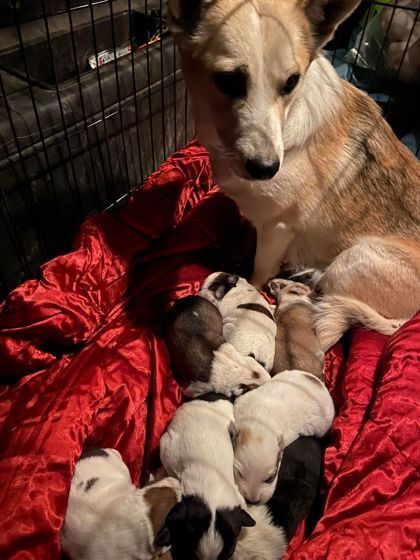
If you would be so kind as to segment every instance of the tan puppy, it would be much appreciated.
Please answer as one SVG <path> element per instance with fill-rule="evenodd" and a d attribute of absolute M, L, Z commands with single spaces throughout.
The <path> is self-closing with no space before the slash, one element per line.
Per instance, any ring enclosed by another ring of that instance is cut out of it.
<path fill-rule="evenodd" d="M 268 284 L 271 294 L 278 300 L 274 316 L 277 326 L 277 330 L 275 342 L 275 354 L 272 375 L 287 370 L 301 370 L 309 372 L 323 380 L 324 355 L 317 336 L 314 330 L 314 313 L 315 307 L 310 298 L 311 289 L 302 283 L 281 279 L 272 279 Z"/>
<path fill-rule="evenodd" d="M 332 36 L 336 28 L 360 3 L 356 0 L 168 0 L 170 25 L 180 49 L 185 77 L 191 93 L 199 137 L 210 152 L 215 179 L 257 228 L 257 248 L 252 283 L 259 288 L 277 273 L 281 262 L 286 261 L 292 266 L 314 267 L 323 269 L 318 288 L 326 295 L 318 309 L 317 326 L 323 350 L 332 345 L 351 324 L 360 323 L 389 335 L 420 307 L 420 169 L 416 158 L 397 139 L 383 118 L 377 105 L 366 95 L 338 77 L 331 65 L 320 54 L 320 49 Z"/>

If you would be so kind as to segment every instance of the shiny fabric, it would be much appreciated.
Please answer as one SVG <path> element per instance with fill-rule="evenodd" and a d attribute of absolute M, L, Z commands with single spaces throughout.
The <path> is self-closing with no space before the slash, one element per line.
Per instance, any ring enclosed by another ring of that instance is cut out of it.
<path fill-rule="evenodd" d="M 227 268 L 252 258 L 254 243 L 253 232 L 239 214 L 234 204 L 213 186 L 207 155 L 201 147 L 194 143 L 170 158 L 133 196 L 129 204 L 116 214 L 100 215 L 86 221 L 75 241 L 73 252 L 44 265 L 40 279 L 26 282 L 9 295 L 0 310 L 0 559 L 44 560 L 60 558 L 58 535 L 65 511 L 70 481 L 75 464 L 84 446 L 117 447 L 138 484 L 146 470 L 155 464 L 159 438 L 181 400 L 179 389 L 173 380 L 168 353 L 162 335 L 162 316 L 173 300 L 196 292 L 205 276 L 212 270 Z M 326 452 L 322 514 L 311 537 L 305 541 L 303 527 L 296 534 L 286 555 L 289 560 L 417 559 L 420 539 L 420 411 L 419 400 L 420 350 L 420 314 L 390 339 L 372 332 L 354 331 L 343 345 L 338 345 L 327 355 L 326 380 L 338 410 Z"/>

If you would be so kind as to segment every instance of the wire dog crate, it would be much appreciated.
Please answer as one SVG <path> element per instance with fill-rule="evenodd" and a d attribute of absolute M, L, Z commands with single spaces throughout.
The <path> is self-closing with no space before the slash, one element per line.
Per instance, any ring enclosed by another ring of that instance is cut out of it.
<path fill-rule="evenodd" d="M 67 249 L 76 229 L 87 215 L 116 207 L 168 156 L 192 137 L 194 129 L 175 45 L 166 28 L 164 1 L 157 0 L 0 0 L 0 299 L 19 282 L 34 275 L 42 262 Z M 420 0 L 364 0 L 327 48 L 327 54 L 342 76 L 375 96 L 400 138 L 414 139 L 413 149 L 418 155 L 420 56 Z M 396 35 L 395 21 L 399 23 L 400 37 Z"/>

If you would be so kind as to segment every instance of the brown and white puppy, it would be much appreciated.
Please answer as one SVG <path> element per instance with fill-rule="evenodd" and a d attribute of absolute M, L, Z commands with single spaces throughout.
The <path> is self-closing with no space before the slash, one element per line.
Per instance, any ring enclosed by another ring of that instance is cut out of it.
<path fill-rule="evenodd" d="M 169 549 L 169 534 L 166 529 L 165 523 L 167 515 L 181 498 L 181 485 L 175 478 L 167 477 L 142 489 L 136 488 L 132 483 L 130 474 L 118 451 L 114 449 L 90 449 L 83 453 L 76 465 L 71 485 L 68 506 L 63 526 L 60 533 L 60 540 L 63 551 L 73 560 L 131 560 L 135 558 L 139 560 L 151 560 Z"/>
<path fill-rule="evenodd" d="M 186 395 L 192 397 L 211 392 L 219 393 L 228 396 L 237 396 L 270 380 L 270 375 L 253 357 L 241 355 L 230 343 L 224 342 L 222 316 L 216 307 L 205 298 L 198 296 L 188 296 L 177 301 L 168 313 L 166 324 L 166 339 L 175 371 L 176 378 Z"/>
<path fill-rule="evenodd" d="M 233 429 L 234 459 L 234 475 L 240 491 L 248 502 L 256 504 L 265 503 L 273 496 L 284 449 L 301 436 L 323 437 L 329 429 L 334 417 L 334 405 L 330 395 L 324 384 L 311 373 L 295 370 L 278 373 L 270 382 L 237 398 L 234 404 L 235 423 Z"/>
<path fill-rule="evenodd" d="M 310 298 L 312 291 L 309 287 L 301 283 L 283 279 L 271 279 L 268 284 L 271 293 L 277 300 L 274 316 L 277 326 L 274 361 L 272 375 L 287 370 L 301 370 L 309 372 L 323 380 L 324 355 L 314 328 L 314 315 L 315 307 Z"/>
<path fill-rule="evenodd" d="M 374 101 L 365 94 L 339 78 L 331 65 L 319 52 L 333 35 L 336 28 L 359 4 L 357 0 L 168 0 L 170 26 L 180 49 L 184 73 L 191 95 L 199 137 L 210 153 L 215 179 L 225 193 L 233 199 L 257 229 L 257 246 L 252 283 L 259 288 L 277 274 L 280 264 L 285 261 L 294 266 L 325 268 L 318 286 L 325 296 L 318 308 L 316 323 L 324 350 L 334 343 L 351 324 L 360 323 L 390 335 L 420 307 L 420 166 L 413 154 L 397 140 Z"/>

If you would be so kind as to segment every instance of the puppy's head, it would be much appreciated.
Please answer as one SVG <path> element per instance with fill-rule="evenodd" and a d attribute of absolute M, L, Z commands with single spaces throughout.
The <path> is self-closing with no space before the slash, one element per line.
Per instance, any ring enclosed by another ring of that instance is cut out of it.
<path fill-rule="evenodd" d="M 108 488 L 111 484 L 123 488 L 132 484 L 130 473 L 119 452 L 116 449 L 90 448 L 83 452 L 79 460 L 76 465 L 72 485 L 80 491 L 90 492 L 91 495 L 99 489 Z"/>
<path fill-rule="evenodd" d="M 272 296 L 276 298 L 278 304 L 298 302 L 303 300 L 310 303 L 310 296 L 312 292 L 310 287 L 302 283 L 280 278 L 273 278 L 268 283 L 268 287 Z"/>
<path fill-rule="evenodd" d="M 232 556 L 234 552 L 237 538 L 242 527 L 255 525 L 254 520 L 243 510 L 239 507 L 218 509 L 213 513 L 203 499 L 197 496 L 184 496 L 181 502 L 174 506 L 166 520 L 165 530 L 169 535 L 172 546 L 171 553 L 173 560 L 226 560 Z"/>
<path fill-rule="evenodd" d="M 192 95 L 198 130 L 202 140 L 213 154 L 220 154 L 224 167 L 228 166 L 233 174 L 249 180 L 267 180 L 276 175 L 282 163 L 284 150 L 284 134 L 288 113 L 293 102 L 298 101 L 308 68 L 318 51 L 332 36 L 339 23 L 345 19 L 361 0 L 168 0 L 170 26 L 180 48 L 185 76 Z"/>
<path fill-rule="evenodd" d="M 214 272 L 207 277 L 203 284 L 199 295 L 217 306 L 230 290 L 236 287 L 242 279 L 238 275 L 221 272 Z"/>
<path fill-rule="evenodd" d="M 271 498 L 275 490 L 284 445 L 282 439 L 269 428 L 253 422 L 235 427 L 235 432 L 231 434 L 234 448 L 234 476 L 240 492 L 250 504 L 264 504 Z"/>

